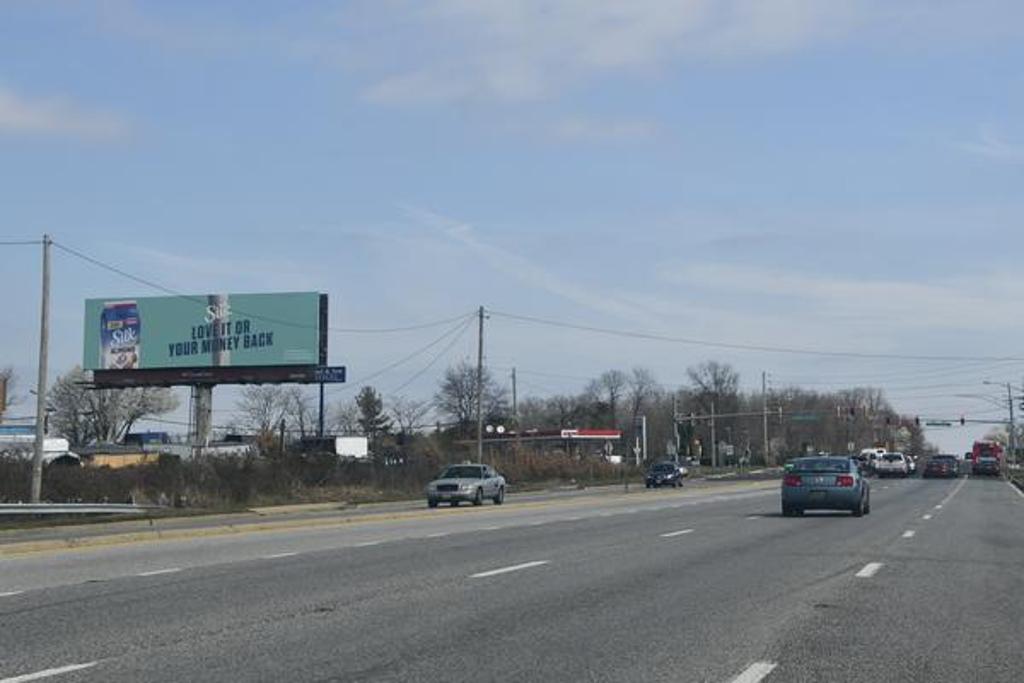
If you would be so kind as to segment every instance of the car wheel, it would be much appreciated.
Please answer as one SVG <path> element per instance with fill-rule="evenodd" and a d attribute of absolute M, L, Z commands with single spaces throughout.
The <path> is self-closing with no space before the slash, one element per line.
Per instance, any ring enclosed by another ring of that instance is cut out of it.
<path fill-rule="evenodd" d="M 864 498 L 862 497 L 855 508 L 851 512 L 854 517 L 862 517 L 864 514 L 864 504 L 865 506 Z"/>
<path fill-rule="evenodd" d="M 481 488 L 478 488 L 472 501 L 474 506 L 478 506 L 482 505 L 483 501 L 483 493 Z"/>
<path fill-rule="evenodd" d="M 493 499 L 494 505 L 499 505 L 503 504 L 505 495 L 505 491 L 504 487 L 500 487 L 497 494 Z"/>
<path fill-rule="evenodd" d="M 438 506 L 438 502 L 436 499 L 430 498 L 432 499 L 428 499 L 427 503 L 429 508 L 437 508 Z"/>
<path fill-rule="evenodd" d="M 864 513 L 865 515 L 870 514 L 871 511 L 870 494 L 867 498 L 864 508 Z"/>

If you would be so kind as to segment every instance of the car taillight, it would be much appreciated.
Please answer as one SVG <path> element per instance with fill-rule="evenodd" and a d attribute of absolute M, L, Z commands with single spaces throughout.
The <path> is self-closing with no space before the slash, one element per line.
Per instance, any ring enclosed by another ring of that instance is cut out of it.
<path fill-rule="evenodd" d="M 854 480 L 853 476 L 849 475 L 841 475 L 836 478 L 836 486 L 843 487 L 852 487 L 854 484 Z"/>
<path fill-rule="evenodd" d="M 795 487 L 802 486 L 802 477 L 799 475 L 789 474 L 784 476 L 783 485 L 786 486 L 791 486 Z"/>

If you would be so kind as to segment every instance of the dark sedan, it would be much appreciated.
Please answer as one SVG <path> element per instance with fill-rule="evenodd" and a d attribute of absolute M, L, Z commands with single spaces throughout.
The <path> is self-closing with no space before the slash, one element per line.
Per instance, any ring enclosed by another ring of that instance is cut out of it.
<path fill-rule="evenodd" d="M 667 462 L 654 464 L 647 472 L 645 478 L 645 484 L 647 488 L 657 488 L 663 486 L 681 487 L 683 484 L 680 469 L 673 463 Z"/>
<path fill-rule="evenodd" d="M 926 464 L 922 474 L 923 478 L 954 478 L 958 477 L 958 462 L 956 457 L 951 455 L 938 455 L 930 457 Z"/>

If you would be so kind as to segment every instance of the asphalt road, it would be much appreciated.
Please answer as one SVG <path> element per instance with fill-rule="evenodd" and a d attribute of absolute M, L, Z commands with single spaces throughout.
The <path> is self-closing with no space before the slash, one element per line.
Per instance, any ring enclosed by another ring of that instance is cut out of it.
<path fill-rule="evenodd" d="M 777 485 L 752 483 L 714 490 L 645 492 L 639 496 L 597 496 L 494 508 L 425 511 L 415 518 L 365 520 L 339 528 L 295 530 L 0 558 L 0 681 L 469 681 L 1017 681 L 1024 666 L 1024 651 L 1018 643 L 1024 620 L 1024 498 L 1002 480 L 913 480 L 874 481 L 872 515 L 859 519 L 825 512 L 792 519 L 779 517 Z"/>

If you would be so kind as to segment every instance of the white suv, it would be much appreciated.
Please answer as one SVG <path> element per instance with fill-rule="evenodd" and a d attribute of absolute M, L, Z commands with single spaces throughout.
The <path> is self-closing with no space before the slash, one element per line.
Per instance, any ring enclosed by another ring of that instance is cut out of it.
<path fill-rule="evenodd" d="M 903 453 L 885 453 L 877 458 L 875 462 L 875 471 L 878 477 L 894 476 L 907 477 L 910 473 L 910 466 L 906 457 Z"/>

